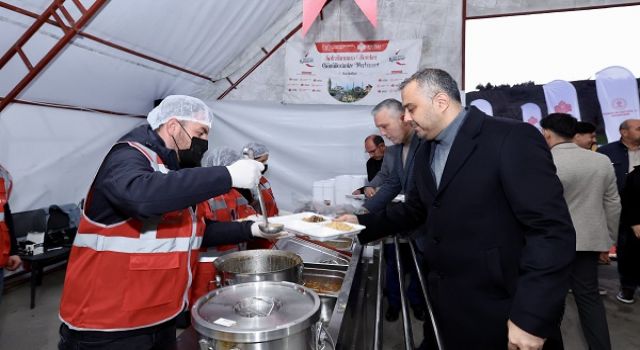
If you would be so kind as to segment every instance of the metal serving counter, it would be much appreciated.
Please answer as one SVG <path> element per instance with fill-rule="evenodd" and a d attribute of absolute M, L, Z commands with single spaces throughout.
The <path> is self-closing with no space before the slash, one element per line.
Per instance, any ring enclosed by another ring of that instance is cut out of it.
<path fill-rule="evenodd" d="M 374 343 L 376 322 L 376 302 L 378 295 L 378 280 L 379 258 L 378 254 L 364 254 L 365 248 L 354 242 L 350 256 L 337 253 L 332 262 L 326 261 L 312 263 L 305 260 L 305 275 L 320 277 L 319 282 L 326 281 L 330 282 L 332 278 L 342 278 L 342 284 L 339 291 L 321 289 L 319 295 L 324 299 L 322 317 L 329 336 L 336 345 L 334 350 L 343 349 L 371 349 Z M 193 327 L 189 327 L 177 339 L 178 349 L 200 349 L 198 343 L 198 336 Z M 310 248 L 306 247 L 300 248 L 306 244 L 294 244 L 299 242 L 281 242 L 280 248 L 292 247 L 296 249 L 303 249 L 300 255 L 305 259 L 305 253 L 309 253 L 313 256 L 317 255 L 316 248 L 311 242 Z M 325 350 L 331 350 L 331 341 L 325 341 Z M 348 265 L 345 265 L 345 255 L 348 259 Z"/>

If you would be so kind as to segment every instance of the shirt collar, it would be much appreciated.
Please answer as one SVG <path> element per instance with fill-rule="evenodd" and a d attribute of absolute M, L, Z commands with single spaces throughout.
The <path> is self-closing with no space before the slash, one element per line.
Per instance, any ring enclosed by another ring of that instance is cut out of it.
<path fill-rule="evenodd" d="M 453 142 L 463 122 L 466 118 L 468 112 L 468 108 L 463 108 L 450 124 L 437 135 L 434 141 L 441 145 L 450 146 Z"/>

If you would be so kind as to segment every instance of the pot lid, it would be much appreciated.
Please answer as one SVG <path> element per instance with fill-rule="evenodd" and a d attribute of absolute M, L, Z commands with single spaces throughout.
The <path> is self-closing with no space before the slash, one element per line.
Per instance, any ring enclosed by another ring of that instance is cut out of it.
<path fill-rule="evenodd" d="M 279 339 L 299 332 L 306 329 L 319 320 L 320 312 L 320 300 L 317 294 L 313 291 L 300 285 L 288 282 L 263 281 L 233 285 L 212 291 L 197 301 L 192 310 L 193 325 L 200 334 L 218 340 L 242 342 L 258 342 Z"/>

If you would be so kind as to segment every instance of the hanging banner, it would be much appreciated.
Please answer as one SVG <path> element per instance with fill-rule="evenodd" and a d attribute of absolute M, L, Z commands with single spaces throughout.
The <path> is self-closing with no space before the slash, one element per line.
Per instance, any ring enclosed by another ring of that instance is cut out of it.
<path fill-rule="evenodd" d="M 609 142 L 617 141 L 620 137 L 619 126 L 622 122 L 628 119 L 640 119 L 640 103 L 638 97 L 638 90 L 636 80 L 634 76 L 630 71 L 623 67 L 617 66 L 612 66 L 602 70 L 596 74 L 596 88 L 604 122 L 606 135 Z"/>
<path fill-rule="evenodd" d="M 543 85 L 543 87 L 548 113 L 565 113 L 570 114 L 580 121 L 581 119 L 577 95 L 575 87 L 569 82 L 562 80 L 555 80 L 547 84 Z"/>
<path fill-rule="evenodd" d="M 492 106 L 490 102 L 484 99 L 476 99 L 471 102 L 470 105 L 476 107 L 480 110 L 486 114 L 490 116 L 493 116 L 493 111 Z"/>
<path fill-rule="evenodd" d="M 541 130 L 540 121 L 542 117 L 542 113 L 540 108 L 537 104 L 533 103 L 528 103 L 521 105 L 522 117 L 523 121 L 530 124 L 534 126 L 539 130 Z"/>
<path fill-rule="evenodd" d="M 285 103 L 308 104 L 347 104 L 374 105 L 387 98 L 400 99 L 399 84 L 417 71 L 421 54 L 422 40 L 380 40 L 378 41 L 322 42 L 307 44 L 297 41 L 287 42 L 285 58 L 286 81 L 283 99 Z"/>

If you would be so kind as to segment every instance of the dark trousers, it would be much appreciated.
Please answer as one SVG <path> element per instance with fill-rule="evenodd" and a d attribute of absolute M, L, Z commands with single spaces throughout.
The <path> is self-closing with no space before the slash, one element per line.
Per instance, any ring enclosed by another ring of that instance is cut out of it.
<path fill-rule="evenodd" d="M 611 350 L 610 340 L 605 309 L 601 298 L 598 292 L 598 274 L 597 269 L 599 252 L 577 251 L 573 264 L 570 279 L 570 284 L 577 307 L 584 335 L 590 350 L 597 350 L 602 349 L 607 350 Z"/>
<path fill-rule="evenodd" d="M 58 346 L 58 350 L 168 350 L 172 350 L 176 349 L 176 331 L 175 322 L 170 321 L 162 324 L 144 329 L 140 329 L 131 331 L 113 332 L 79 331 L 69 329 L 66 324 L 62 324 L 60 328 L 60 340 Z"/>
<path fill-rule="evenodd" d="M 410 275 L 410 281 L 407 290 L 407 297 L 411 306 L 425 307 L 425 302 L 422 293 L 410 248 L 408 243 L 400 243 L 400 253 L 402 258 L 401 262 L 403 267 L 404 273 Z M 394 243 L 389 244 L 384 244 L 384 252 L 386 261 L 386 289 L 389 306 L 401 308 L 401 301 L 399 279 L 396 262 L 396 257 Z"/>
<path fill-rule="evenodd" d="M 431 324 L 429 320 L 428 320 L 423 323 L 424 340 L 416 350 L 438 350 L 437 344 L 434 331 Z M 559 326 L 556 332 L 547 339 L 544 344 L 543 350 L 564 350 L 561 332 Z M 508 347 L 508 340 L 506 337 L 504 340 L 504 347 L 499 347 L 488 349 L 478 347 L 473 350 L 506 350 Z M 445 349 L 450 350 L 446 343 L 442 345 Z"/>
<path fill-rule="evenodd" d="M 622 227 L 619 233 L 617 245 L 617 263 L 621 287 L 635 290 L 640 284 L 640 240 L 633 233 L 630 227 Z"/>

